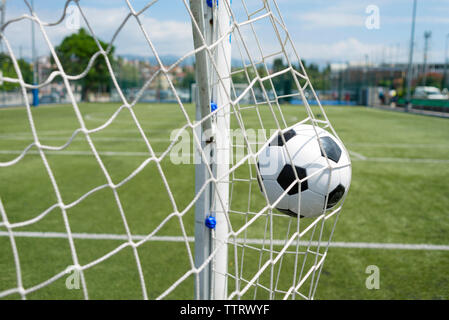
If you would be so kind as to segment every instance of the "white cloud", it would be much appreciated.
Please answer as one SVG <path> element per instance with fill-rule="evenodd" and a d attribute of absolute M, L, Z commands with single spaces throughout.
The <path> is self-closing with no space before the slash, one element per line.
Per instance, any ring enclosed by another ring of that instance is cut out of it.
<path fill-rule="evenodd" d="M 354 3 L 354 1 L 344 1 L 334 2 L 322 1 L 323 6 L 318 9 L 303 11 L 294 10 L 290 11 L 281 9 L 287 19 L 287 25 L 294 40 L 298 39 L 296 46 L 300 55 L 305 59 L 342 60 L 360 59 L 366 54 L 381 50 L 381 45 L 350 32 L 339 32 L 346 27 L 358 27 L 365 31 L 366 3 Z M 149 10 L 139 17 L 143 25 L 159 54 L 170 54 L 181 56 L 193 49 L 190 24 L 185 13 L 184 20 L 178 20 L 173 17 L 163 19 L 159 13 Z M 119 7 L 83 7 L 83 11 L 95 33 L 102 40 L 108 43 L 128 12 L 128 7 Z M 114 43 L 117 54 L 128 54 L 148 56 L 153 54 L 143 35 L 135 19 L 131 17 L 118 36 Z M 21 47 L 23 56 L 31 57 L 31 43 L 30 20 L 11 24 L 6 30 L 6 35 L 11 43 L 17 57 Z M 263 40 L 262 45 L 265 54 L 278 51 L 279 45 L 270 33 L 268 23 L 260 21 L 260 29 L 257 23 L 256 28 L 259 39 Z M 383 11 L 382 0 L 376 0 L 381 8 L 381 31 L 385 32 L 383 27 L 410 24 L 410 16 L 398 16 L 384 15 Z M 54 47 L 58 45 L 63 38 L 74 31 L 67 28 L 64 20 L 58 26 L 45 28 Z M 57 10 L 43 9 L 37 12 L 44 21 L 57 21 L 62 13 L 62 4 Z M 49 50 L 38 28 L 36 28 L 36 43 L 39 55 L 48 54 Z M 444 16 L 434 17 L 427 15 L 418 16 L 418 22 L 449 23 L 449 18 Z M 248 47 L 252 54 L 256 55 L 258 48 L 249 31 L 245 29 L 244 33 Z M 25 13 L 12 5 L 7 9 L 7 20 Z M 324 30 L 330 35 L 335 35 L 334 38 L 324 40 L 319 36 Z M 408 33 L 402 39 L 404 43 L 408 40 Z M 442 55 L 433 51 L 433 57 Z M 312 36 L 304 36 L 303 31 Z M 332 2 L 331 6 L 325 5 Z M 232 38 L 237 42 L 237 37 Z M 84 23 L 80 24 L 85 27 Z"/>
<path fill-rule="evenodd" d="M 190 23 L 186 21 L 166 20 L 162 21 L 150 16 L 142 15 L 138 17 L 141 23 L 159 54 L 171 54 L 182 55 L 193 49 Z M 82 9 L 90 26 L 97 37 L 103 41 L 109 43 L 129 11 L 125 8 L 93 8 L 87 7 Z M 153 55 L 144 35 L 134 17 L 130 17 L 119 33 L 114 42 L 117 54 L 130 54 L 146 56 Z M 30 20 L 19 21 L 8 26 L 5 33 L 17 57 L 22 50 L 23 57 L 31 57 L 31 28 Z M 53 46 L 57 46 L 65 37 L 76 31 L 67 27 L 64 20 L 59 25 L 44 28 Z M 49 49 L 37 24 L 35 28 L 37 50 L 39 55 L 48 54 Z M 38 16 L 42 21 L 49 22 L 57 21 L 62 13 L 62 6 L 57 15 L 53 12 L 40 11 Z M 8 13 L 7 20 L 24 14 L 11 8 Z M 87 28 L 86 23 L 81 19 L 81 27 Z"/>
<path fill-rule="evenodd" d="M 296 44 L 296 47 L 300 56 L 304 59 L 310 59 L 334 61 L 338 60 L 343 61 L 357 60 L 362 58 L 366 54 L 380 49 L 383 45 L 368 43 L 364 43 L 355 38 L 348 38 L 332 43 L 317 43 L 303 42 Z"/>
<path fill-rule="evenodd" d="M 343 27 L 364 27 L 365 16 L 358 14 L 347 13 L 341 12 L 308 12 L 300 15 L 300 19 L 304 24 L 305 28 L 309 29 L 318 27 L 322 28 Z"/>
<path fill-rule="evenodd" d="M 159 20 L 147 15 L 141 15 L 139 18 L 141 24 L 159 54 L 168 54 L 168 53 L 181 55 L 193 49 L 191 31 L 191 26 L 187 21 L 165 20 Z M 115 33 L 126 16 L 127 10 L 122 8 L 106 9 L 101 9 L 87 8 L 85 10 L 87 19 L 97 36 L 105 41 L 109 42 L 113 35 Z M 141 28 L 134 17 L 130 17 L 127 22 L 121 30 L 114 43 L 117 53 L 122 54 L 152 55 L 150 47 L 145 39 L 144 34 Z"/>
<path fill-rule="evenodd" d="M 332 5 L 316 11 L 302 12 L 297 14 L 297 18 L 302 22 L 306 28 L 321 28 L 344 27 L 363 27 L 367 16 L 366 11 L 365 13 L 366 6 L 360 3 L 340 3 L 337 5 Z"/>

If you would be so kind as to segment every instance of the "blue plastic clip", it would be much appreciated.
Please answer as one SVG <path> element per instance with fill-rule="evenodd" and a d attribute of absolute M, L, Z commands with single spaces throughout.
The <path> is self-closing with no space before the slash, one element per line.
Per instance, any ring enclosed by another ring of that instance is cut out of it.
<path fill-rule="evenodd" d="M 217 221 L 216 223 L 216 218 L 212 216 L 208 216 L 210 217 L 207 217 L 205 221 L 205 225 L 210 229 L 215 229 L 216 225 Z"/>
<path fill-rule="evenodd" d="M 212 8 L 213 4 L 212 0 L 206 0 L 207 5 Z M 218 0 L 216 0 L 216 5 L 218 8 Z"/>
<path fill-rule="evenodd" d="M 212 101 L 211 102 L 211 112 L 212 112 L 216 111 L 218 107 L 216 103 Z"/>

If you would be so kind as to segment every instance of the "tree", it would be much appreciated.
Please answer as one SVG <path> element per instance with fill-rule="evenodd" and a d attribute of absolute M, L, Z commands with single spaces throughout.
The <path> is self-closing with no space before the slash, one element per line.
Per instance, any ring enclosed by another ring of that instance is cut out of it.
<path fill-rule="evenodd" d="M 135 88 L 139 86 L 139 84 L 142 80 L 142 75 L 140 71 L 138 66 L 133 63 L 125 63 L 125 61 L 122 57 L 118 57 L 114 64 L 114 68 L 117 72 L 117 79 L 122 90 L 125 90 L 129 88 Z"/>
<path fill-rule="evenodd" d="M 417 83 L 418 87 L 419 85 L 430 86 L 436 87 L 441 89 L 442 87 L 442 83 L 444 76 L 444 75 L 438 73 L 432 72 L 430 72 L 425 75 L 422 75 L 418 77 Z M 424 79 L 425 77 L 425 84 L 423 84 Z"/>
<path fill-rule="evenodd" d="M 290 95 L 292 92 L 293 82 L 293 78 L 291 72 L 287 72 L 273 78 L 273 84 L 278 95 Z M 278 58 L 273 61 L 273 73 L 281 71 L 287 68 L 287 65 L 284 65 L 282 58 Z M 286 97 L 279 100 L 284 103 L 286 102 L 288 103 L 291 101 L 291 97 Z"/>
<path fill-rule="evenodd" d="M 86 69 L 91 58 L 99 49 L 94 39 L 85 29 L 81 28 L 78 32 L 64 38 L 60 45 L 55 48 L 57 54 L 66 73 L 72 75 L 77 75 L 81 73 Z M 82 87 L 82 100 L 87 101 L 89 92 L 109 92 L 111 88 L 111 77 L 107 68 L 106 61 L 103 55 L 99 55 L 89 70 L 86 76 L 79 80 Z M 113 60 L 113 56 L 115 48 L 112 46 L 107 56 L 112 65 Z M 106 50 L 108 45 L 100 40 L 98 40 L 102 48 Z"/>
<path fill-rule="evenodd" d="M 330 73 L 330 67 L 328 64 L 325 69 L 324 67 L 321 71 L 320 68 L 317 64 L 313 63 L 311 63 L 307 65 L 303 62 L 308 76 L 315 90 L 324 90 L 329 87 L 328 86 L 328 81 Z"/>
<path fill-rule="evenodd" d="M 195 83 L 195 74 L 192 69 L 184 68 L 183 71 L 185 75 L 184 76 L 180 81 L 180 83 L 179 83 L 181 88 L 190 89 L 192 84 Z"/>
<path fill-rule="evenodd" d="M 6 54 L 0 52 L 0 63 L 2 72 L 4 77 L 18 78 L 16 71 L 15 71 L 13 63 L 10 57 Z M 23 59 L 18 59 L 17 62 L 19 66 L 23 78 L 26 83 L 31 84 L 33 80 L 33 74 L 32 65 Z M 0 87 L 1 90 L 10 91 L 21 86 L 18 84 L 8 82 L 4 82 Z"/>
<path fill-rule="evenodd" d="M 233 83 L 237 83 L 246 84 L 252 81 L 256 75 L 256 74 L 253 67 L 249 66 L 244 69 L 240 67 L 236 68 L 232 68 L 232 72 L 239 71 L 239 72 L 232 74 L 232 79 Z M 249 81 L 248 79 L 249 76 Z"/>

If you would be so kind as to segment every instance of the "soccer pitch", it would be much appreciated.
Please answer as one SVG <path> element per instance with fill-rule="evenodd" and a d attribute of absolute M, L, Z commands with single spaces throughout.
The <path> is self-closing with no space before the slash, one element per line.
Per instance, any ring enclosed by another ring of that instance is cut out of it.
<path fill-rule="evenodd" d="M 353 165 L 351 188 L 338 221 L 317 289 L 315 299 L 449 299 L 449 120 L 359 107 L 326 107 L 326 114 L 349 151 Z M 64 204 L 75 203 L 67 212 L 80 263 L 87 264 L 112 251 L 126 241 L 124 225 L 111 190 L 106 186 L 80 200 L 89 191 L 108 183 L 83 134 L 72 135 L 79 125 L 72 107 L 68 105 L 49 105 L 31 109 L 40 141 L 44 145 L 61 146 L 71 141 L 62 151 L 47 151 L 46 155 L 59 187 Z M 148 150 L 129 112 L 125 109 L 116 115 L 110 125 L 90 136 L 114 184 L 123 183 L 118 190 L 131 234 L 144 236 L 154 231 L 172 211 L 172 206 L 162 179 L 154 162 L 143 163 L 149 156 Z M 40 217 L 35 223 L 15 229 L 24 287 L 30 288 L 50 279 L 72 264 L 69 244 L 64 235 L 66 231 L 60 209 L 56 208 Z M 0 197 L 10 224 L 35 218 L 54 205 L 57 199 L 37 148 L 33 147 L 14 166 L 0 167 Z M 90 299 L 141 299 L 142 294 L 132 248 L 127 248 L 84 271 Z M 156 298 L 191 267 L 184 242 L 171 241 L 148 241 L 138 248 L 150 298 Z M 185 115 L 176 104 L 137 104 L 133 109 L 156 155 L 160 157 L 170 144 L 172 132 L 186 124 L 186 115 L 193 123 L 195 106 L 187 105 Z M 22 108 L 0 109 L 0 162 L 10 161 L 20 156 L 33 141 L 26 109 Z M 167 156 L 161 165 L 178 208 L 186 208 L 194 196 L 194 164 L 174 165 Z M 10 242 L 5 227 L 0 227 L 0 292 L 16 287 L 16 269 Z M 98 128 L 114 115 L 120 104 L 80 104 L 80 111 L 88 129 Z M 82 290 L 67 289 L 65 276 L 26 296 L 30 299 L 83 299 Z M 168 295 L 169 299 L 193 299 L 194 277 L 190 277 Z M 292 125 L 305 117 L 304 106 L 284 105 L 282 112 L 288 124 Z M 162 237 L 179 237 L 183 234 L 177 219 L 169 219 L 155 235 Z M 368 290 L 365 283 L 368 276 L 365 269 L 372 265 L 377 266 L 380 274 L 379 289 Z M 246 128 L 257 128 L 257 117 L 254 110 L 242 111 Z M 182 218 L 187 236 L 193 237 L 194 219 L 192 210 Z M 269 119 L 269 111 L 262 108 L 262 118 Z M 6 299 L 20 298 L 19 294 L 11 294 Z M 251 238 L 263 237 L 252 230 Z M 274 123 L 266 122 L 267 129 L 275 127 Z M 311 108 L 320 117 L 318 108 Z M 249 197 L 242 197 L 243 204 Z"/>

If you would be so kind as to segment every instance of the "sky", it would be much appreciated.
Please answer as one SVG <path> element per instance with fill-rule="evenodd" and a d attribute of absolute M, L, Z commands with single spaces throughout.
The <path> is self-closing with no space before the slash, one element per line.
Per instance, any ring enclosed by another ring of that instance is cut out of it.
<path fill-rule="evenodd" d="M 394 63 L 407 61 L 410 40 L 413 0 L 276 0 L 295 47 L 302 59 L 319 63 L 338 62 L 355 62 Z M 181 56 L 193 49 L 190 23 L 183 0 L 160 0 L 140 16 L 140 21 L 156 51 L 162 55 Z M 424 60 L 424 31 L 430 31 L 428 62 L 444 62 L 446 38 L 449 33 L 449 0 L 418 0 L 416 26 L 414 59 L 419 62 Z M 129 11 L 126 0 L 79 0 L 82 11 L 97 37 L 104 41 L 109 42 Z M 117 54 L 126 55 L 152 56 L 153 52 L 135 19 L 130 19 L 121 30 L 114 42 Z M 29 20 L 23 20 L 8 25 L 5 34 L 16 56 L 31 57 L 31 24 Z M 41 20 L 47 22 L 56 22 L 62 17 L 66 0 L 34 0 L 35 11 Z M 76 31 L 76 20 L 69 14 L 67 18 L 54 26 L 44 27 L 50 41 L 54 47 L 59 44 L 64 37 Z M 272 33 L 272 27 L 267 19 L 255 25 L 255 32 L 263 44 L 265 53 L 274 52 L 278 44 Z M 7 0 L 6 21 L 30 13 L 23 0 Z M 36 47 L 39 55 L 48 54 L 49 48 L 38 26 L 36 26 Z M 149 0 L 128 0 L 136 12 L 142 9 Z M 262 0 L 246 0 L 245 4 L 250 11 L 259 8 Z M 243 14 L 242 0 L 233 0 L 232 9 Z M 242 33 L 251 37 L 251 31 L 248 25 Z M 250 47 L 255 48 L 257 44 L 254 40 L 247 40 Z M 79 26 L 87 26 L 82 17 Z M 273 0 L 268 0 L 274 10 Z"/>

